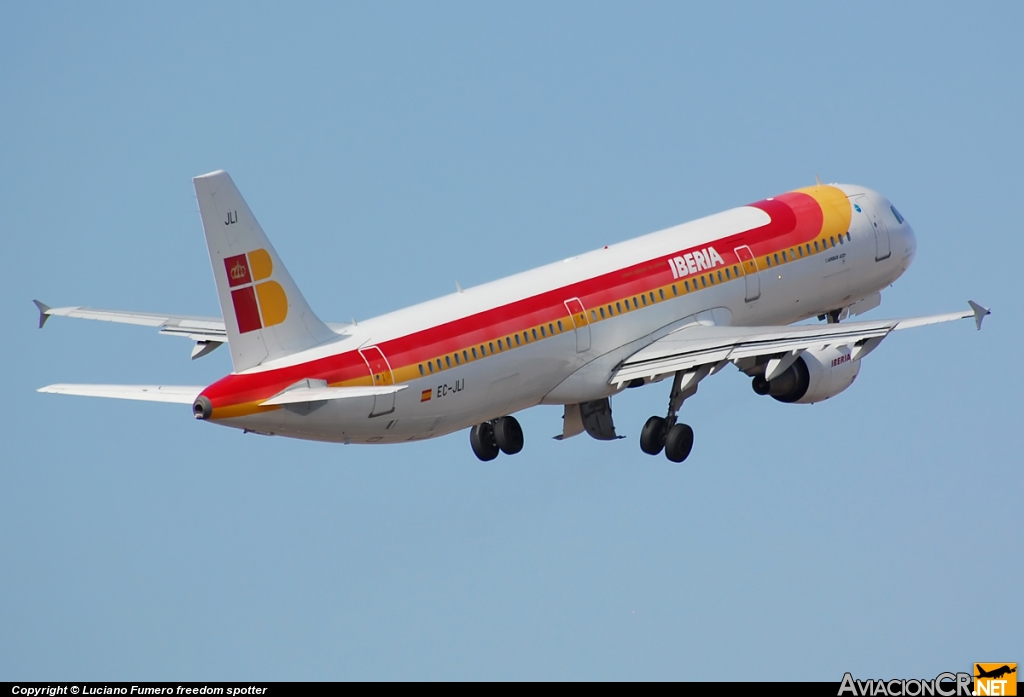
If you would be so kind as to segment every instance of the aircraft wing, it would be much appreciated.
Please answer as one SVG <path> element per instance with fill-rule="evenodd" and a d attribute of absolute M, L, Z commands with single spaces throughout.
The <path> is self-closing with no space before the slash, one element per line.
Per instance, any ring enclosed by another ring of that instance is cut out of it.
<path fill-rule="evenodd" d="M 61 316 L 154 327 L 159 328 L 160 334 L 185 337 L 198 342 L 192 353 L 193 359 L 206 355 L 227 341 L 225 326 L 222 318 L 214 317 L 166 314 L 99 309 L 79 306 L 70 307 L 52 308 L 37 300 L 33 300 L 40 313 L 39 328 L 43 327 L 50 316 Z"/>
<path fill-rule="evenodd" d="M 83 396 L 188 404 L 192 404 L 205 387 L 201 386 L 127 385 L 87 384 L 54 384 L 36 390 L 42 393 L 65 394 Z"/>
<path fill-rule="evenodd" d="M 853 360 L 861 358 L 878 346 L 881 341 L 893 331 L 974 317 L 978 330 L 989 310 L 969 300 L 971 310 L 962 312 L 903 319 L 809 325 L 749 327 L 721 326 L 696 323 L 688 325 L 652 343 L 625 359 L 612 375 L 610 384 L 619 385 L 637 379 L 655 380 L 678 372 L 692 372 L 696 380 L 720 369 L 727 363 L 770 356 L 766 369 L 766 378 L 770 380 L 787 369 L 804 350 L 832 346 L 850 346 Z"/>

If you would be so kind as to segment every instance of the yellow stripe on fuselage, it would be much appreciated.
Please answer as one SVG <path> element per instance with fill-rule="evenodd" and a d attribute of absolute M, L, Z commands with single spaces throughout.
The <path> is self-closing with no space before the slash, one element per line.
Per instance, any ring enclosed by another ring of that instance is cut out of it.
<path fill-rule="evenodd" d="M 846 194 L 835 186 L 822 185 L 800 188 L 795 191 L 811 196 L 819 205 L 823 214 L 823 223 L 819 237 L 827 240 L 830 235 L 839 236 L 845 234 L 849 229 L 852 218 L 852 207 Z"/>

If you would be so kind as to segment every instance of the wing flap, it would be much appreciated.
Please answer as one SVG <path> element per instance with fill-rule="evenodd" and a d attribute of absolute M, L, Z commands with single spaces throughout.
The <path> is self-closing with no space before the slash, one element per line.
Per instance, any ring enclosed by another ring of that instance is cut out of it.
<path fill-rule="evenodd" d="M 134 385 L 87 384 L 54 384 L 36 390 L 43 393 L 122 399 L 171 403 L 192 404 L 205 387 L 201 386 Z"/>

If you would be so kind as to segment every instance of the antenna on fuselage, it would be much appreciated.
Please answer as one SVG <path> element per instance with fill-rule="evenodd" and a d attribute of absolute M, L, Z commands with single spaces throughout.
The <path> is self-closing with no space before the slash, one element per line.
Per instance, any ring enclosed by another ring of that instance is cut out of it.
<path fill-rule="evenodd" d="M 816 182 L 818 186 L 822 186 L 823 184 L 818 174 L 815 175 L 816 179 Z"/>

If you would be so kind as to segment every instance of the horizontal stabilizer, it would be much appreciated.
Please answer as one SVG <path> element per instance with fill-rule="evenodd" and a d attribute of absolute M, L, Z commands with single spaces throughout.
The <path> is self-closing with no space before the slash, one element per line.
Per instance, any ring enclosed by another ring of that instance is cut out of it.
<path fill-rule="evenodd" d="M 314 384 L 314 386 L 304 387 L 291 388 L 261 403 L 261 406 L 270 406 L 290 404 L 299 404 L 319 401 L 392 394 L 406 389 L 407 385 L 391 385 L 356 387 L 337 387 L 315 386 L 316 382 L 323 381 L 307 381 Z"/>
<path fill-rule="evenodd" d="M 216 317 L 183 315 L 112 310 L 75 306 L 52 308 L 37 300 L 33 300 L 40 312 L 39 327 L 42 328 L 49 317 L 59 316 L 153 327 L 158 328 L 160 334 L 184 337 L 198 342 L 192 357 L 197 358 L 207 354 L 228 340 L 223 320 Z"/>
<path fill-rule="evenodd" d="M 62 394 L 146 401 L 188 404 L 192 404 L 205 387 L 199 386 L 130 385 L 80 384 L 54 384 L 36 390 L 41 393 Z"/>
<path fill-rule="evenodd" d="M 49 316 L 59 316 L 156 327 L 163 329 L 171 328 L 180 333 L 188 331 L 219 336 L 223 342 L 226 338 L 224 321 L 218 317 L 196 316 L 99 309 L 95 308 L 76 306 L 52 308 L 36 300 L 34 302 L 40 310 L 40 321 L 42 325 Z"/>

